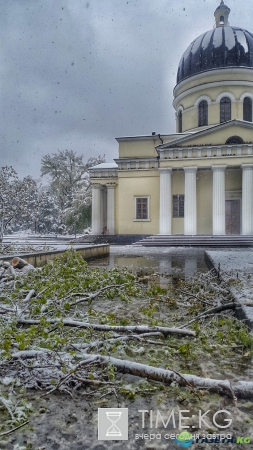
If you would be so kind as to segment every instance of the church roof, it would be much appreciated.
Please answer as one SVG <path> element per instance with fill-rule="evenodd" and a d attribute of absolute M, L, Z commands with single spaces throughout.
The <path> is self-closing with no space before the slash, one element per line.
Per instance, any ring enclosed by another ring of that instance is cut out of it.
<path fill-rule="evenodd" d="M 241 28 L 229 26 L 221 26 L 206 32 L 192 42 L 184 53 L 179 64 L 177 78 L 177 83 L 186 78 L 202 72 L 220 68 L 235 67 L 244 67 L 253 68 L 253 34 L 246 30 Z"/>
<path fill-rule="evenodd" d="M 179 147 L 187 143 L 191 144 L 191 142 L 199 138 L 206 136 L 211 136 L 212 140 L 212 135 L 218 131 L 232 128 L 235 126 L 239 128 L 251 130 L 253 133 L 253 123 L 251 122 L 235 119 L 229 121 L 218 124 L 213 125 L 203 130 L 198 131 L 187 136 L 183 136 L 180 138 L 171 142 L 168 142 L 158 146 L 156 146 L 157 151 L 169 148 Z"/>

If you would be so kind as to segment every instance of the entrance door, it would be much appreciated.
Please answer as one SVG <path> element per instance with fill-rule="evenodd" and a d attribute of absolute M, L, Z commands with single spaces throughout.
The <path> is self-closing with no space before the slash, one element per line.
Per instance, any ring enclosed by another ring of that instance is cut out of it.
<path fill-rule="evenodd" d="M 238 199 L 235 199 L 231 200 L 226 200 L 225 204 L 226 218 L 226 234 L 231 235 L 239 235 L 240 233 L 240 200 Z"/>

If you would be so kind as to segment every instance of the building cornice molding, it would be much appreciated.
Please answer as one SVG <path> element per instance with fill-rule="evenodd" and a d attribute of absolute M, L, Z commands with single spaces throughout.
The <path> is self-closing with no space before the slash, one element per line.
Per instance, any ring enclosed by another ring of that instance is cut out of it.
<path fill-rule="evenodd" d="M 173 140 L 178 138 L 178 136 L 182 135 L 182 134 L 187 136 L 192 134 L 191 131 L 186 131 L 182 133 L 178 133 L 162 134 L 162 133 L 154 135 L 141 135 L 131 136 L 119 137 L 115 138 L 118 143 L 122 142 L 137 141 L 141 141 L 150 140 L 152 141 L 159 140 L 159 136 L 164 140 L 171 137 L 175 138 Z"/>
<path fill-rule="evenodd" d="M 233 120 L 212 126 L 204 130 L 202 130 L 191 135 L 186 137 L 185 136 L 180 139 L 177 140 L 170 143 L 170 142 L 157 146 L 156 149 L 157 151 L 168 148 L 174 147 L 184 143 L 184 142 L 193 140 L 200 137 L 204 137 L 208 135 L 213 133 L 214 131 L 218 131 L 235 126 L 241 126 L 245 128 L 251 129 L 253 132 L 253 123 L 244 121 L 236 120 L 238 119 L 233 119 Z M 219 144 L 222 145 L 224 144 Z"/>
<path fill-rule="evenodd" d="M 207 83 L 201 84 L 192 88 L 190 88 L 184 91 L 173 99 L 173 106 L 176 111 L 178 107 L 178 103 L 182 101 L 184 97 L 185 97 L 196 92 L 197 92 L 211 88 L 223 86 L 243 86 L 252 87 L 253 89 L 253 80 L 251 81 L 238 80 L 234 81 L 225 80 L 223 81 L 218 81 Z M 211 102 L 215 104 L 216 100 Z"/>
<path fill-rule="evenodd" d="M 227 67 L 223 68 L 215 69 L 204 71 L 186 78 L 181 81 L 175 86 L 173 92 L 175 98 L 177 96 L 177 92 L 180 90 L 189 83 L 191 83 L 195 81 L 197 81 L 202 78 L 207 78 L 211 76 L 216 75 L 218 76 L 223 75 L 226 73 L 238 75 L 246 74 L 247 75 L 251 75 L 252 77 L 253 68 L 245 67 Z"/>

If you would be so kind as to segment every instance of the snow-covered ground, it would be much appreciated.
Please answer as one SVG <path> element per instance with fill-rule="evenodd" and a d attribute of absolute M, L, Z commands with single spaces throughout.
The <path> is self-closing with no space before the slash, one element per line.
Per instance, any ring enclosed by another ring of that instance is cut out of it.
<path fill-rule="evenodd" d="M 212 262 L 217 271 L 220 264 L 220 273 L 222 278 L 227 281 L 231 291 L 236 299 L 239 303 L 248 302 L 253 302 L 253 249 L 235 249 L 231 250 L 224 250 L 206 251 L 207 256 Z M 251 328 L 253 328 L 253 307 L 246 306 L 242 305 L 243 317 L 244 315 Z"/>

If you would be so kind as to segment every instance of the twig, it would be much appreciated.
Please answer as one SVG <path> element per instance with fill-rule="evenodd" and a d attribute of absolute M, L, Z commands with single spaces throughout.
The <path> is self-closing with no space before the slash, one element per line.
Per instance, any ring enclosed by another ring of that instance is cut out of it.
<path fill-rule="evenodd" d="M 75 375 L 74 378 L 83 383 L 89 384 L 100 385 L 100 384 L 105 385 L 113 385 L 116 383 L 114 382 L 109 382 L 105 381 L 97 380 L 86 378 L 81 378 Z"/>
<path fill-rule="evenodd" d="M 6 432 L 0 434 L 0 437 L 5 436 L 10 434 L 16 430 L 24 426 L 30 422 L 28 421 L 25 422 L 18 426 Z"/>
<path fill-rule="evenodd" d="M 234 302 L 232 303 L 230 303 L 213 308 L 206 311 L 200 314 L 193 319 L 189 321 L 178 328 L 184 328 L 190 324 L 201 318 L 205 316 L 210 316 L 208 315 L 218 312 L 216 313 L 229 309 L 233 309 L 239 304 Z"/>

